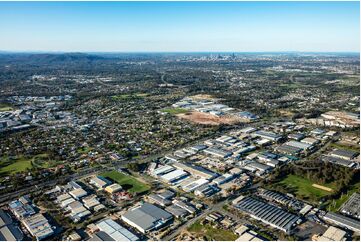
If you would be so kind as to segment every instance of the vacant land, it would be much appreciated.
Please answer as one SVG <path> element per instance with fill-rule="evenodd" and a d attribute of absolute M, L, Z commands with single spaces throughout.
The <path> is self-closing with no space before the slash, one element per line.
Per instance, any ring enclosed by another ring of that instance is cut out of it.
<path fill-rule="evenodd" d="M 334 189 L 336 185 L 332 184 L 316 184 L 322 186 L 322 189 L 316 186 L 316 188 L 314 185 L 315 183 L 307 178 L 295 175 L 289 175 L 279 182 L 274 185 L 279 186 L 280 186 L 284 188 L 288 191 L 296 195 L 300 198 L 305 199 L 307 199 L 311 201 L 316 202 L 320 201 L 320 197 L 321 198 L 325 196 L 333 193 L 325 190 L 325 188 L 330 189 Z"/>
<path fill-rule="evenodd" d="M 126 190 L 132 193 L 141 193 L 149 190 L 150 188 L 149 186 L 139 181 L 134 177 L 129 175 L 123 174 L 116 171 L 109 171 L 111 172 L 107 172 L 100 174 L 100 175 L 106 178 L 110 179 L 119 184 Z"/>
<path fill-rule="evenodd" d="M 167 113 L 175 115 L 178 114 L 187 113 L 188 111 L 187 109 L 179 108 L 165 108 L 167 109 L 163 109 L 160 111 Z"/>
<path fill-rule="evenodd" d="M 232 232 L 228 230 L 216 228 L 209 224 L 202 225 L 199 220 L 197 221 L 188 228 L 188 230 L 191 234 L 197 238 L 201 238 L 210 241 L 232 241 L 237 240 L 238 236 Z"/>
<path fill-rule="evenodd" d="M 198 124 L 211 125 L 229 124 L 233 124 L 237 123 L 241 120 L 240 119 L 233 117 L 227 117 L 225 116 L 221 117 L 211 114 L 194 111 L 191 112 L 183 114 L 179 114 L 177 115 L 179 118 L 187 120 Z"/>

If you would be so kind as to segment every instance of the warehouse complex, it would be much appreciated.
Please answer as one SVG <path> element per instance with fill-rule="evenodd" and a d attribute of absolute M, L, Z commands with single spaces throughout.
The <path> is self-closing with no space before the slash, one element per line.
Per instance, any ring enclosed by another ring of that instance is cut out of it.
<path fill-rule="evenodd" d="M 253 218 L 271 226 L 281 230 L 288 234 L 292 233 L 291 232 L 293 227 L 300 218 L 300 217 L 285 211 L 275 206 L 255 199 L 251 197 L 244 197 L 234 206 L 243 212 L 247 213 Z"/>

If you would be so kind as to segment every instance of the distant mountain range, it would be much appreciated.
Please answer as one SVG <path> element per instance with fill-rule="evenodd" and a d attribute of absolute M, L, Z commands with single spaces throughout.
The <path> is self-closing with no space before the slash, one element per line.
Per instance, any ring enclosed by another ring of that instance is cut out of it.
<path fill-rule="evenodd" d="M 15 62 L 19 63 L 20 62 L 27 63 L 32 64 L 30 63 L 45 64 L 54 64 L 74 62 L 92 62 L 107 59 L 101 56 L 83 53 L 41 53 L 37 54 L 33 53 L 18 53 L 0 52 L 0 62 L 14 63 Z"/>

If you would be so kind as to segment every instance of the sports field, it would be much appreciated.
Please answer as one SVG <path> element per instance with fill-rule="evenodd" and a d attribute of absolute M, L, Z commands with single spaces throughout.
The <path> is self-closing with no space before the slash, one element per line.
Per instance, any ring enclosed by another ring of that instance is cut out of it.
<path fill-rule="evenodd" d="M 310 200 L 314 202 L 318 202 L 322 197 L 332 194 L 332 191 L 328 189 L 335 189 L 336 186 L 333 184 L 317 184 L 315 187 L 315 183 L 307 178 L 295 175 L 288 175 L 286 178 L 274 185 L 279 186 L 281 186 L 285 188 L 294 194 L 301 198 Z"/>
<path fill-rule="evenodd" d="M 106 178 L 108 178 L 122 186 L 125 189 L 132 193 L 141 193 L 149 190 L 150 186 L 141 182 L 134 177 L 129 175 L 124 174 L 116 171 L 109 171 L 111 172 L 107 172 L 100 174 L 100 175 Z"/>

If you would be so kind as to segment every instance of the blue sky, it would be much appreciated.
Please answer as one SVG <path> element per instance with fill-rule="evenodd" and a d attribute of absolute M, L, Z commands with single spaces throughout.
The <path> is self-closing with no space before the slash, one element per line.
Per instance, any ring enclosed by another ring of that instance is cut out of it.
<path fill-rule="evenodd" d="M 159 52 L 184 51 L 307 51 L 342 51 L 359 52 L 360 32 L 359 2 L 0 2 L 0 50 L 19 51 L 109 51 L 130 52 L 155 51 Z"/>

